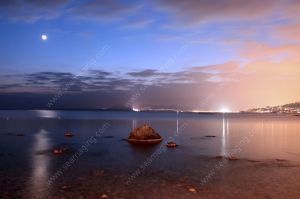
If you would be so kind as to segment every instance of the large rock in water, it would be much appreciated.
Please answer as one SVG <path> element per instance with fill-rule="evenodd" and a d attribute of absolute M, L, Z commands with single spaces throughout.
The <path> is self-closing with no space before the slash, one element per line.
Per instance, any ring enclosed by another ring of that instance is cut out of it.
<path fill-rule="evenodd" d="M 129 138 L 128 136 L 128 140 L 130 143 L 139 144 L 154 144 L 158 143 L 162 141 L 162 137 L 152 128 L 148 125 L 146 124 L 138 128 L 136 128 L 131 132 Z"/>

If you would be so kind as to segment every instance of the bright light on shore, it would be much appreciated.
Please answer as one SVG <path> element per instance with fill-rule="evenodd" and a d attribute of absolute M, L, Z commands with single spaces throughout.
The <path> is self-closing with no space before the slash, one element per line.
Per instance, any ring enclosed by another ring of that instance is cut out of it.
<path fill-rule="evenodd" d="M 219 112 L 226 113 L 232 112 L 229 108 L 225 107 L 222 107 L 219 111 Z"/>
<path fill-rule="evenodd" d="M 137 108 L 132 108 L 132 111 L 137 112 L 141 111 Z"/>

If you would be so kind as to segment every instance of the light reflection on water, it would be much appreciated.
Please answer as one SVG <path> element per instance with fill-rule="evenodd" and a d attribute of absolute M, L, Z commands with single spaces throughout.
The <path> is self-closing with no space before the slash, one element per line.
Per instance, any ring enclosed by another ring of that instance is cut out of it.
<path fill-rule="evenodd" d="M 134 119 L 132 121 L 132 129 L 133 131 L 136 127 L 137 129 L 137 121 L 138 120 Z"/>
<path fill-rule="evenodd" d="M 230 135 L 229 132 L 229 124 L 228 120 L 225 116 L 225 114 L 223 114 L 222 125 L 222 136 L 221 140 L 222 138 L 221 150 L 221 154 L 222 156 L 226 156 L 228 155 L 228 151 L 227 147 L 229 143 L 228 144 Z"/>
<path fill-rule="evenodd" d="M 54 165 L 58 158 L 44 154 L 36 154 L 35 151 L 52 150 L 51 146 L 66 143 L 66 147 L 73 147 L 75 151 L 82 143 L 90 138 L 107 121 L 111 126 L 102 134 L 111 138 L 99 139 L 98 143 L 91 145 L 89 150 L 78 164 L 83 164 L 77 168 L 94 165 L 108 167 L 134 168 L 146 159 L 159 145 L 149 149 L 134 148 L 129 143 L 124 141 L 133 129 L 145 123 L 149 123 L 165 140 L 171 136 L 175 138 L 180 146 L 174 150 L 168 150 L 164 158 L 157 159 L 152 168 L 157 162 L 157 168 L 169 167 L 168 162 L 174 162 L 174 158 L 178 159 L 178 163 L 171 165 L 175 167 L 198 156 L 214 157 L 218 155 L 227 155 L 249 132 L 254 131 L 253 136 L 249 138 L 249 143 L 243 145 L 240 152 L 236 156 L 242 159 L 264 160 L 269 159 L 285 159 L 293 161 L 300 161 L 300 118 L 292 116 L 266 115 L 225 114 L 207 115 L 180 113 L 151 113 L 103 112 L 71 112 L 51 111 L 50 115 L 46 112 L 39 112 L 41 118 L 33 118 L 23 119 L 27 112 L 4 112 L 4 114 L 10 116 L 11 120 L 0 119 L 0 128 L 2 132 L 14 132 L 27 134 L 22 138 L 3 135 L 0 140 L 0 148 L 15 156 L 5 156 L 7 165 L 12 164 L 21 154 L 17 152 L 30 147 L 30 159 L 33 168 L 31 186 L 37 188 L 44 189 L 40 182 L 49 177 L 49 164 Z M 68 139 L 63 136 L 64 131 L 71 131 L 76 135 L 72 138 Z M 14 115 L 22 115 L 21 119 L 13 119 Z M 44 117 L 55 117 L 57 114 L 62 119 L 48 118 Z M 181 129 L 182 124 L 186 124 L 186 128 Z M 21 140 L 27 138 L 27 143 Z M 22 164 L 29 164 L 25 160 Z"/>
<path fill-rule="evenodd" d="M 107 190 L 114 190 L 119 194 L 121 189 L 128 191 L 124 186 L 127 175 L 131 175 L 166 143 L 149 147 L 134 147 L 125 140 L 132 129 L 148 122 L 165 140 L 172 135 L 180 146 L 174 149 L 165 148 L 164 152 L 158 154 L 144 171 L 132 188 L 133 192 L 142 195 L 148 191 L 150 185 L 146 182 L 153 183 L 155 189 L 157 185 L 165 184 L 161 190 L 165 190 L 171 193 L 182 188 L 177 186 L 177 179 L 185 179 L 188 184 L 198 185 L 220 161 L 214 157 L 220 155 L 226 156 L 243 138 L 248 137 L 250 141 L 241 147 L 240 152 L 235 156 L 241 160 L 226 164 L 215 175 L 216 179 L 210 179 L 208 184 L 218 185 L 210 190 L 221 190 L 220 195 L 215 196 L 227 196 L 223 193 L 223 189 L 235 194 L 232 198 L 237 196 L 235 191 L 245 192 L 247 198 L 253 198 L 261 194 L 262 198 L 266 197 L 266 191 L 274 192 L 274 199 L 277 193 L 287 192 L 298 190 L 299 169 L 294 170 L 294 165 L 300 165 L 300 117 L 281 115 L 216 114 L 212 115 L 159 113 L 93 112 L 72 112 L 64 113 L 56 110 L 56 113 L 38 112 L 27 118 L 27 112 L 5 112 L 5 118 L 0 112 L 0 130 L 1 134 L 0 143 L 0 173 L 8 180 L 14 179 L 10 186 L 6 186 L 8 181 L 0 180 L 7 192 L 12 193 L 19 189 L 21 194 L 25 198 L 47 198 L 47 195 L 58 195 L 62 199 L 66 194 L 70 194 L 68 198 L 79 198 L 88 191 L 108 194 Z M 49 188 L 47 182 L 55 173 L 71 156 L 73 152 L 60 156 L 54 156 L 51 152 L 54 146 L 65 146 L 75 152 L 100 129 L 107 122 L 110 126 L 96 142 L 88 146 L 86 153 L 79 157 L 69 169 Z M 64 131 L 72 131 L 75 136 L 71 138 L 64 137 Z M 95 176 L 95 171 L 104 171 L 107 176 Z M 23 176 L 14 173 L 17 168 L 22 168 Z M 176 182 L 176 187 L 167 183 L 168 181 Z M 72 189 L 63 190 L 64 185 Z M 15 136 L 17 132 L 25 136 Z M 289 161 L 279 161 L 274 159 L 284 159 Z M 186 186 L 181 189 L 186 194 Z M 7 113 L 11 119 L 6 121 Z M 108 189 L 102 189 L 108 184 Z M 24 186 L 27 192 L 22 192 Z M 258 161 L 245 161 L 245 159 Z M 20 181 L 22 186 L 17 186 Z M 163 178 L 158 180 L 157 176 Z M 181 128 L 183 124 L 186 128 Z M 249 192 L 245 190 L 254 190 Z M 250 132 L 254 133 L 250 136 Z"/>
<path fill-rule="evenodd" d="M 33 114 L 34 112 L 38 117 L 43 118 L 56 118 L 58 117 L 58 113 L 57 111 L 45 110 L 33 110 Z"/>
<path fill-rule="evenodd" d="M 47 184 L 46 184 L 49 177 L 49 171 L 50 157 L 47 155 L 38 155 L 35 153 L 39 152 L 48 151 L 51 145 L 50 142 L 50 138 L 48 137 L 49 133 L 43 129 L 38 132 L 38 133 L 34 135 L 34 138 L 32 150 L 32 171 L 31 175 L 30 182 L 28 183 L 30 187 L 30 191 L 29 192 L 31 197 L 29 198 L 44 198 L 47 194 L 48 189 Z"/>

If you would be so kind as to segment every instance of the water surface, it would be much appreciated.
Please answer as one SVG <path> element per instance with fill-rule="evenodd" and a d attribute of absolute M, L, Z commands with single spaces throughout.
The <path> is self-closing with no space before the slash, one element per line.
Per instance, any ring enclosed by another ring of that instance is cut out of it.
<path fill-rule="evenodd" d="M 249 167 L 254 168 L 259 167 L 263 163 L 272 168 L 276 167 L 297 168 L 300 161 L 300 117 L 288 115 L 232 114 L 213 114 L 146 112 L 70 111 L 36 111 L 0 111 L 0 167 L 1 187 L 6 187 L 2 193 L 4 197 L 17 196 L 15 195 L 37 198 L 48 197 L 53 198 L 72 193 L 65 193 L 71 185 L 72 191 L 77 194 L 78 189 L 74 192 L 74 183 L 79 182 L 75 186 L 81 188 L 83 193 L 92 192 L 99 195 L 104 191 L 116 196 L 118 192 L 109 190 L 113 184 L 121 190 L 134 186 L 138 183 L 142 186 L 146 178 L 151 180 L 150 184 L 158 180 L 164 180 L 168 183 L 190 184 L 196 187 L 221 182 L 213 179 L 221 177 L 234 168 L 238 170 Z M 159 132 L 164 139 L 163 143 L 150 147 L 133 146 L 125 140 L 132 129 L 146 123 L 149 124 Z M 222 161 L 214 157 L 219 156 L 227 156 L 231 154 L 240 159 L 238 164 L 227 163 L 220 168 L 215 166 Z M 68 153 L 61 156 L 52 155 L 52 150 L 58 147 L 68 148 Z M 174 149 L 169 149 L 165 147 L 166 140 L 173 140 L 180 145 Z M 204 179 L 212 169 L 215 173 L 211 179 L 204 183 Z M 71 131 L 76 135 L 71 138 L 67 138 L 62 135 L 67 131 Z M 96 180 L 103 189 L 93 190 Z M 292 170 L 288 169 L 286 175 L 292 177 Z M 134 197 L 130 191 L 127 196 Z M 69 161 L 68 167 L 62 167 Z M 226 180 L 222 186 L 230 182 Z M 56 189 L 63 190 L 57 193 Z M 106 181 L 107 188 L 103 185 Z M 151 178 L 157 175 L 157 179 Z M 195 195 L 187 195 L 188 198 Z M 167 195 L 163 198 L 172 197 Z M 241 174 L 238 179 L 245 174 Z M 126 193 L 121 193 L 125 197 Z M 183 199 L 186 195 L 181 195 Z"/>

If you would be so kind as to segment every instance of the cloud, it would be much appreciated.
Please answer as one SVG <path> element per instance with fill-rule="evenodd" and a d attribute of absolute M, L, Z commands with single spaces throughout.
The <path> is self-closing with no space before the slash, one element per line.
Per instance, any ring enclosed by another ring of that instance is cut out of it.
<path fill-rule="evenodd" d="M 240 66 L 240 63 L 235 61 L 230 61 L 232 62 L 228 62 L 221 64 L 217 64 L 213 65 L 205 66 L 192 67 L 191 69 L 194 71 L 198 71 L 202 72 L 215 74 L 218 73 L 226 73 L 235 71 L 239 70 Z"/>
<path fill-rule="evenodd" d="M 250 1 L 246 0 L 217 1 L 203 0 L 188 0 L 184 1 L 178 0 L 158 0 L 157 5 L 160 10 L 167 11 L 173 16 L 181 22 L 187 25 L 201 24 L 201 23 L 213 21 L 228 21 L 251 20 L 255 19 L 258 20 L 262 17 L 268 17 L 272 15 L 274 10 L 280 6 L 280 1 L 266 0 L 265 1 L 255 0 Z"/>
<path fill-rule="evenodd" d="M 141 87 L 147 86 L 147 93 L 154 89 L 157 99 L 153 102 L 152 106 L 156 106 L 163 92 L 167 90 L 173 89 L 174 85 L 180 87 L 184 85 L 190 85 L 192 88 L 196 83 L 196 78 L 200 77 L 192 76 L 190 75 L 191 71 L 183 71 L 172 73 L 161 72 L 149 69 L 149 70 L 138 71 L 121 74 L 98 70 L 92 70 L 88 72 L 86 76 L 76 76 L 72 73 L 52 72 L 41 72 L 16 76 L 12 75 L 9 75 L 10 79 L 18 78 L 18 83 L 8 83 L 4 81 L 8 76 L 2 76 L 0 85 L 0 93 L 5 94 L 31 93 L 31 94 L 39 96 L 49 95 L 57 93 L 68 85 L 70 85 L 65 92 L 65 96 L 75 95 L 87 98 L 83 96 L 89 96 L 92 92 L 94 96 L 105 95 L 108 102 L 101 102 L 107 105 L 114 106 L 122 104 L 125 106 L 125 102 Z M 148 97 L 144 102 L 149 105 Z M 167 105 L 168 101 L 164 101 L 163 106 Z M 116 96 L 123 96 L 124 97 L 115 99 Z M 90 103 L 86 105 L 90 108 Z M 149 96 L 149 93 L 144 95 Z M 66 101 L 66 106 L 69 106 Z M 98 104 L 99 106 L 104 104 Z"/>
<path fill-rule="evenodd" d="M 85 1 L 77 6 L 72 7 L 69 11 L 74 18 L 78 19 L 99 20 L 121 20 L 127 15 L 132 12 L 139 7 L 139 4 L 135 1 L 127 2 L 119 0 L 91 0 L 89 1 Z"/>
<path fill-rule="evenodd" d="M 156 21 L 155 25 L 162 27 L 170 26 L 177 28 L 197 25 L 206 23 L 207 24 L 217 22 L 245 22 L 266 23 L 275 19 L 299 20 L 296 11 L 300 10 L 300 6 L 299 2 L 292 0 L 288 1 L 278 0 L 277 1 L 269 0 L 262 1 L 258 0 L 254 0 L 250 1 L 244 0 L 216 1 L 204 0 L 188 0 L 184 1 L 176 0 L 157 0 L 150 2 L 139 0 L 123 1 L 125 0 L 89 0 L 85 1 L 75 0 L 57 0 L 53 1 L 41 0 L 2 0 L 0 3 L 0 18 L 4 19 L 8 19 L 16 21 L 35 22 L 41 20 L 51 20 L 61 18 L 101 22 L 108 22 L 117 21 L 122 23 L 123 27 L 132 28 L 141 28 L 149 25 Z M 170 39 L 170 37 L 165 37 L 164 39 Z M 177 25 L 179 21 L 181 26 Z M 249 30 L 249 25 L 246 29 Z"/>
<path fill-rule="evenodd" d="M 155 20 L 148 17 L 140 16 L 139 17 L 135 17 L 130 19 L 126 21 L 126 23 L 125 27 L 130 28 L 142 28 L 151 24 L 151 23 Z"/>
<path fill-rule="evenodd" d="M 273 62 L 280 62 L 281 60 L 290 61 L 299 61 L 300 51 L 300 44 L 296 43 L 292 43 L 272 44 L 260 42 L 250 41 L 252 42 L 244 42 L 239 51 L 238 50 L 239 56 L 240 58 L 244 58 L 252 62 L 259 60 L 263 60 Z"/>
<path fill-rule="evenodd" d="M 137 107 L 168 108 L 172 108 L 189 110 L 196 109 L 206 110 L 209 109 L 214 110 L 218 109 L 221 104 L 226 105 L 235 110 L 241 110 L 261 106 L 282 104 L 299 100 L 300 96 L 299 80 L 300 72 L 299 61 L 287 59 L 283 59 L 276 62 L 265 59 L 254 59 L 246 63 L 236 62 L 235 61 L 214 65 L 193 67 L 177 72 L 162 72 L 158 70 L 149 69 L 124 73 L 95 70 L 90 71 L 83 76 L 76 76 L 72 73 L 50 72 L 44 72 L 20 75 L 1 76 L 0 95 L 6 96 L 6 105 L 10 107 L 13 105 L 8 99 L 13 96 L 18 96 L 22 93 L 26 96 L 36 96 L 36 99 L 46 99 L 41 96 L 52 96 L 71 82 L 70 86 L 57 106 L 60 107 L 77 108 L 126 107 L 126 102 L 138 93 L 141 93 L 134 103 Z M 263 48 L 262 51 L 266 51 L 269 48 Z M 140 88 L 147 88 L 141 92 Z M 5 105 L 1 102 L 0 107 Z"/>
<path fill-rule="evenodd" d="M 134 77 L 146 77 L 155 76 L 159 75 L 158 71 L 153 69 L 146 69 L 148 70 L 144 70 L 137 72 L 129 72 L 128 74 Z"/>
<path fill-rule="evenodd" d="M 300 42 L 300 23 L 291 23 L 293 24 L 288 24 L 277 26 L 274 28 L 272 34 L 274 38 L 285 41 L 290 42 Z M 300 12 L 300 9 L 299 10 Z"/>
<path fill-rule="evenodd" d="M 297 0 L 292 0 L 284 2 L 286 3 L 286 8 L 281 11 L 283 11 L 283 15 L 282 18 L 286 20 L 286 19 L 289 20 L 293 20 L 294 22 L 297 21 L 299 22 L 300 18 L 299 20 L 299 14 L 298 14 L 300 11 L 300 2 Z"/>
<path fill-rule="evenodd" d="M 35 22 L 39 20 L 49 20 L 56 19 L 65 15 L 69 17 L 77 19 L 94 20 L 122 20 L 124 17 L 140 7 L 140 4 L 136 1 L 127 2 L 120 0 L 95 0 L 83 1 L 61 0 L 50 1 L 46 0 L 4 0 L 0 2 L 0 10 L 1 12 L 0 17 L 5 18 L 16 21 Z M 145 24 L 148 19 L 143 21 L 145 22 L 132 21 L 131 24 L 140 25 Z"/>
<path fill-rule="evenodd" d="M 43 0 L 2 0 L 4 1 L 0 1 L 0 10 L 1 12 L 0 17 L 4 17 L 16 21 L 34 22 L 39 20 L 46 19 L 48 19 L 47 20 L 56 18 L 62 14 L 62 9 L 71 1 L 67 0 L 57 0 L 53 1 Z"/>

